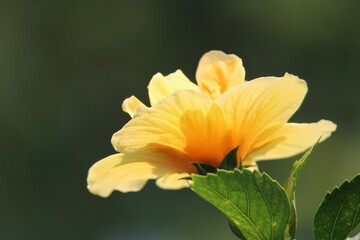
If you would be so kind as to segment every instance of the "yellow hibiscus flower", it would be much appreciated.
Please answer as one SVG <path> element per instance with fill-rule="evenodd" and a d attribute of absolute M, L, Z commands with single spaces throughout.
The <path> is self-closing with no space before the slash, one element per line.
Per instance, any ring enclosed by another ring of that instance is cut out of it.
<path fill-rule="evenodd" d="M 288 123 L 289 118 L 297 111 L 307 92 L 306 82 L 293 75 L 287 73 L 282 77 L 263 77 L 245 82 L 245 72 L 241 59 L 234 55 L 229 55 L 219 51 L 209 51 L 200 60 L 196 74 L 197 85 L 193 83 L 179 70 L 167 76 L 158 73 L 152 78 L 148 87 L 151 107 L 147 107 L 133 96 L 123 101 L 123 108 L 132 118 L 125 126 L 113 135 L 112 144 L 118 153 L 107 157 L 94 164 L 90 169 L 87 181 L 90 192 L 107 198 L 114 190 L 125 192 L 141 190 L 149 179 L 155 179 L 158 186 L 165 189 L 179 189 L 188 186 L 188 181 L 181 179 L 197 172 L 190 162 L 206 163 L 218 167 L 225 156 L 233 149 L 239 146 L 236 159 L 244 166 L 252 166 L 256 161 L 289 157 L 304 151 L 315 143 L 321 137 L 322 142 L 336 129 L 336 125 L 326 119 L 315 123 Z"/>

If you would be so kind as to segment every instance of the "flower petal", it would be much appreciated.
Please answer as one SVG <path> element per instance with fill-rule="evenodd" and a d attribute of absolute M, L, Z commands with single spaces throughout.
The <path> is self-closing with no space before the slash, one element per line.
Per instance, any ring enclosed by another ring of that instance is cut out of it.
<path fill-rule="evenodd" d="M 163 150 L 137 152 L 126 154 L 115 154 L 107 157 L 97 162 L 90 168 L 87 180 L 88 182 L 88 188 L 92 193 L 103 197 L 107 197 L 115 190 L 126 192 L 137 191 L 141 190 L 149 179 L 159 179 L 157 183 L 160 187 L 170 189 L 177 189 L 188 186 L 187 180 L 178 180 L 181 178 L 187 176 L 196 170 L 189 164 L 188 165 L 187 157 L 182 154 L 170 149 L 161 149 Z"/>
<path fill-rule="evenodd" d="M 200 162 L 207 163 L 218 167 L 223 159 L 227 154 L 229 152 L 237 146 L 231 144 L 231 131 L 226 124 L 223 113 L 216 104 L 212 104 L 206 115 L 199 114 L 198 111 L 188 112 L 182 117 L 181 128 L 186 140 L 185 139 L 186 145 L 182 150 Z"/>
<path fill-rule="evenodd" d="M 180 89 L 188 89 L 196 91 L 199 91 L 198 87 L 187 78 L 181 70 L 177 70 L 177 71 L 166 76 L 164 76 L 160 73 L 155 74 L 151 80 L 148 86 L 149 96 L 151 105 L 154 105 L 165 97 Z"/>
<path fill-rule="evenodd" d="M 233 134 L 232 137 L 233 145 L 239 146 L 238 157 L 244 159 L 247 155 L 256 141 L 260 141 L 259 136 L 264 135 L 264 131 L 269 131 L 269 133 L 278 129 L 270 129 L 279 124 L 286 123 L 289 119 L 299 107 L 307 91 L 306 83 L 295 76 L 286 73 L 284 77 L 265 77 L 246 82 L 233 88 L 218 98 L 216 102 L 222 110 L 228 125 L 232 127 Z"/>
<path fill-rule="evenodd" d="M 320 139 L 320 143 L 321 142 L 328 138 L 336 129 L 336 125 L 330 121 L 326 120 L 322 120 L 316 123 L 286 123 L 280 130 L 273 134 L 272 138 L 269 142 L 253 152 L 248 156 L 249 160 L 251 159 L 252 161 L 259 160 L 283 158 L 293 156 L 304 151 L 312 146 Z"/>
<path fill-rule="evenodd" d="M 171 172 L 156 180 L 157 187 L 158 186 L 164 189 L 174 189 L 172 190 L 180 189 L 185 187 L 189 187 L 189 180 L 184 180 L 183 178 L 189 177 L 192 176 L 188 173 L 183 173 Z"/>
<path fill-rule="evenodd" d="M 131 120 L 119 131 L 113 135 L 112 142 L 114 147 L 117 151 L 126 153 L 145 148 L 157 148 L 164 146 L 176 149 L 185 153 L 200 162 L 202 161 L 213 164 L 217 164 L 234 146 L 229 146 L 229 132 L 225 123 L 224 117 L 218 106 L 207 96 L 203 94 L 189 90 L 179 90 L 152 107 L 145 113 L 138 117 Z"/>
<path fill-rule="evenodd" d="M 206 93 L 214 99 L 218 97 L 223 93 L 232 87 L 239 84 L 244 82 L 245 76 L 245 70 L 242 64 L 242 60 L 235 55 L 231 54 L 226 54 L 221 51 L 210 51 L 201 57 L 196 73 L 196 79 L 199 86 L 202 91 Z"/>
<path fill-rule="evenodd" d="M 132 118 L 139 112 L 143 109 L 147 108 L 139 99 L 134 96 L 131 96 L 123 101 L 122 108 L 123 111 L 128 113 Z"/>

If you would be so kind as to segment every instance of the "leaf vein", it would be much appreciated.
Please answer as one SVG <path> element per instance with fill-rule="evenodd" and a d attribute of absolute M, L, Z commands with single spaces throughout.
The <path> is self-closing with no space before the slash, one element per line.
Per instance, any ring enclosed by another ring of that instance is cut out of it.
<path fill-rule="evenodd" d="M 247 217 L 245 213 L 235 205 L 233 203 L 230 199 L 228 199 L 219 193 L 214 189 L 210 186 L 206 185 L 202 185 L 204 186 L 211 191 L 217 195 L 225 201 L 230 200 L 230 202 L 229 202 L 234 209 L 248 222 L 250 223 L 255 230 L 256 226 L 254 222 L 248 217 Z M 266 239 L 262 234 L 261 232 L 258 232 L 261 238 L 262 239 L 266 240 Z M 241 230 L 244 231 L 250 234 L 250 233 L 243 229 Z M 256 237 L 255 239 L 257 239 Z"/>
<path fill-rule="evenodd" d="M 325 229 L 328 233 L 332 233 L 331 232 L 330 228 L 329 230 L 324 219 L 324 214 L 325 213 L 321 212 L 321 218 L 323 225 Z"/>
<path fill-rule="evenodd" d="M 352 230 L 355 226 L 355 224 L 359 210 L 360 206 L 360 203 L 359 203 L 356 210 L 353 221 L 352 222 L 351 228 Z"/>
<path fill-rule="evenodd" d="M 349 193 L 342 202 L 342 203 L 339 204 L 341 205 L 338 211 L 337 210 L 337 214 L 335 220 L 333 224 L 331 233 L 330 238 L 331 240 L 333 237 L 333 236 L 336 224 L 339 218 L 340 213 L 344 205 L 344 203 L 347 199 L 349 195 Z M 340 201 L 337 199 L 340 203 L 342 201 Z"/>
<path fill-rule="evenodd" d="M 274 222 L 273 217 L 272 211 L 271 210 L 270 205 L 268 201 L 264 195 L 264 194 L 257 181 L 256 180 L 255 178 L 256 187 L 257 186 L 268 208 L 271 219 L 270 227 L 271 229 L 271 239 L 273 239 L 273 230 L 272 223 Z"/>

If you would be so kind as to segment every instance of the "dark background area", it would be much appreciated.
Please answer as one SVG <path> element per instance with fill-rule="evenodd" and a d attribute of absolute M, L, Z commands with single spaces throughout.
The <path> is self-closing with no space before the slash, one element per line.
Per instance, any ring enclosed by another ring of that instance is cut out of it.
<path fill-rule="evenodd" d="M 142 192 L 124 194 L 116 192 L 106 199 L 91 195 L 86 188 L 87 171 L 94 162 L 115 152 L 110 143 L 111 135 L 129 120 L 129 116 L 121 111 L 122 100 L 131 95 L 135 95 L 144 102 L 148 102 L 146 85 L 156 72 L 167 74 L 181 68 L 193 82 L 198 61 L 205 52 L 216 49 L 235 54 L 243 59 L 247 80 L 262 76 L 280 76 L 287 72 L 297 75 L 308 82 L 309 92 L 300 110 L 293 118 L 293 122 L 313 122 L 326 118 L 338 124 L 337 132 L 317 148 L 303 172 L 298 185 L 297 198 L 299 217 L 299 230 L 297 239 L 312 239 L 312 221 L 316 208 L 327 191 L 359 172 L 360 146 L 360 1 L 309 1 L 189 1 L 153 1 L 37 0 L 8 1 L 0 0 L 0 235 L 0 239 L 55 239 L 113 240 L 118 239 L 156 240 L 235 239 L 228 228 L 225 217 L 216 209 L 201 199 L 188 189 L 177 191 L 160 190 L 150 181 Z M 260 163 L 260 168 L 282 183 L 289 173 L 294 158 Z"/>

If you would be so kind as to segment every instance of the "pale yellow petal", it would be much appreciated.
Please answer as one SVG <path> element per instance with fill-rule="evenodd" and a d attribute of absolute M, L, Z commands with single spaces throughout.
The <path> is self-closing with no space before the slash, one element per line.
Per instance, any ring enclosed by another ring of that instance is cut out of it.
<path fill-rule="evenodd" d="M 123 101 L 122 107 L 123 111 L 128 113 L 132 118 L 139 112 L 143 109 L 147 108 L 141 101 L 134 96 L 131 96 Z"/>
<path fill-rule="evenodd" d="M 188 89 L 196 91 L 199 91 L 198 87 L 187 78 L 181 70 L 177 70 L 177 71 L 166 76 L 161 75 L 163 74 L 158 73 L 154 75 L 149 84 L 148 87 L 149 96 L 151 105 L 154 105 L 165 97 L 173 93 L 178 90 L 184 89 Z"/>
<path fill-rule="evenodd" d="M 259 170 L 258 165 L 255 163 L 251 164 L 253 165 L 243 166 L 243 167 L 251 171 L 257 170 L 258 172 Z"/>
<path fill-rule="evenodd" d="M 196 73 L 196 79 L 201 91 L 206 93 L 214 99 L 218 97 L 223 93 L 234 86 L 243 83 L 245 79 L 245 70 L 242 63 L 241 59 L 235 55 L 231 54 L 226 54 L 221 51 L 210 51 L 202 56 L 199 63 Z"/>
<path fill-rule="evenodd" d="M 235 145 L 231 145 L 231 131 L 226 124 L 223 113 L 217 105 L 213 104 L 206 115 L 202 115 L 195 111 L 193 112 L 188 112 L 183 116 L 181 125 L 183 134 L 186 140 L 186 145 L 183 149 L 186 153 L 197 159 L 198 161 L 208 163 L 218 167 L 226 154 L 236 147 Z"/>
<path fill-rule="evenodd" d="M 110 195 L 112 191 L 117 190 L 123 192 L 140 191 L 149 179 L 155 179 L 160 178 L 158 185 L 159 185 L 163 188 L 174 189 L 178 189 L 188 185 L 186 180 L 178 180 L 181 178 L 196 170 L 188 163 L 187 156 L 170 149 L 137 152 L 126 154 L 114 154 L 99 161 L 90 168 L 87 181 L 89 191 L 99 196 L 106 197 Z"/>
<path fill-rule="evenodd" d="M 280 129 L 271 136 L 268 142 L 258 149 L 254 151 L 248 156 L 249 160 L 255 161 L 256 160 L 263 160 L 283 158 L 293 156 L 302 152 L 314 145 L 317 141 L 321 138 L 320 142 L 328 138 L 336 129 L 336 125 L 330 121 L 326 120 L 322 120 L 316 123 L 287 123 Z"/>
<path fill-rule="evenodd" d="M 229 131 L 225 123 L 224 117 L 221 111 L 210 98 L 203 94 L 189 90 L 180 90 L 169 96 L 151 108 L 145 113 L 138 117 L 131 120 L 119 131 L 113 135 L 112 142 L 115 149 L 119 152 L 129 152 L 136 151 L 143 148 L 157 148 L 163 146 L 171 147 L 183 152 L 199 161 L 211 163 L 218 162 L 233 148 L 229 144 Z"/>
<path fill-rule="evenodd" d="M 268 135 L 279 128 L 281 124 L 286 123 L 289 119 L 299 107 L 307 91 L 306 83 L 295 76 L 286 73 L 284 77 L 265 77 L 256 79 L 239 85 L 233 88 L 218 98 L 216 102 L 222 110 L 228 125 L 232 127 L 233 132 L 232 137 L 233 145 L 240 145 L 238 157 L 244 159 L 251 150 L 253 145 L 260 141 L 259 136 L 264 135 Z"/>
<path fill-rule="evenodd" d="M 183 179 L 191 176 L 190 175 L 189 173 L 183 173 L 171 172 L 156 180 L 156 184 L 161 188 L 166 189 L 173 189 L 173 190 L 189 187 L 189 180 Z M 178 179 L 182 179 L 184 180 L 180 180 Z"/>

